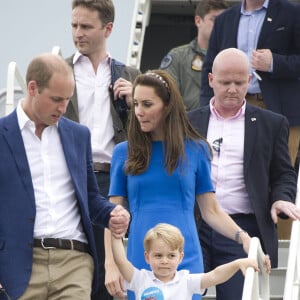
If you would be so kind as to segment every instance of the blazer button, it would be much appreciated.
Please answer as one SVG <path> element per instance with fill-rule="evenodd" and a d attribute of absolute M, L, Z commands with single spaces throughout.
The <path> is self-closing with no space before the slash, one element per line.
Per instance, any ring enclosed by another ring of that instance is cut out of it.
<path fill-rule="evenodd" d="M 35 218 L 34 217 L 30 217 L 29 220 L 30 223 L 34 223 Z"/>

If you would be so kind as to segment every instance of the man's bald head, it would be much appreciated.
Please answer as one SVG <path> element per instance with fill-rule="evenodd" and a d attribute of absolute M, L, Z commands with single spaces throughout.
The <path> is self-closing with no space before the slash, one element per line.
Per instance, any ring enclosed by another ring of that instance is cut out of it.
<path fill-rule="evenodd" d="M 212 68 L 212 73 L 215 73 L 219 68 L 223 68 L 224 69 L 228 68 L 232 65 L 238 65 L 242 67 L 246 70 L 247 70 L 249 74 L 251 73 L 250 68 L 250 63 L 248 58 L 246 54 L 242 51 L 238 49 L 234 48 L 228 48 L 218 53 L 214 60 Z"/>
<path fill-rule="evenodd" d="M 247 55 L 235 48 L 229 48 L 222 51 L 215 58 L 213 65 L 212 73 L 209 73 L 209 83 L 214 91 L 214 97 L 213 104 L 218 113 L 225 118 L 234 116 L 239 110 L 245 102 L 245 96 L 247 92 L 249 84 L 251 78 L 249 61 Z"/>

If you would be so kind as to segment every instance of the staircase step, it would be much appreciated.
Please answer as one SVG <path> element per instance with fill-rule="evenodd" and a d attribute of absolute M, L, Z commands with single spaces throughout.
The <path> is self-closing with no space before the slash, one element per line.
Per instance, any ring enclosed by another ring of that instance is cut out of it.
<path fill-rule="evenodd" d="M 279 240 L 278 258 L 278 267 L 287 267 L 288 258 L 289 250 L 290 241 L 288 240 Z"/>
<path fill-rule="evenodd" d="M 280 268 L 273 269 L 271 270 L 270 279 L 270 295 L 283 295 L 284 287 L 285 283 L 286 271 L 286 267 L 278 267 Z"/>

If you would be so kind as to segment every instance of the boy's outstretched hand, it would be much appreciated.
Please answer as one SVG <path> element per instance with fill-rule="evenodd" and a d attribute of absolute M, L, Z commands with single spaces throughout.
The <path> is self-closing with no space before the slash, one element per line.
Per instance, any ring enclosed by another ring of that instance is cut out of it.
<path fill-rule="evenodd" d="M 258 272 L 260 271 L 257 263 L 256 260 L 249 258 L 242 258 L 237 260 L 239 267 L 245 277 L 245 274 L 248 267 L 250 267 L 254 268 L 255 271 Z"/>

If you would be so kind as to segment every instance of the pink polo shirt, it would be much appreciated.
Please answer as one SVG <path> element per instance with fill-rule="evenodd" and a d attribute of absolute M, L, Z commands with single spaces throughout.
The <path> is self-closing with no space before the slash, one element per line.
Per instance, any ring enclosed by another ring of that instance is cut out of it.
<path fill-rule="evenodd" d="M 247 214 L 253 212 L 244 181 L 243 168 L 244 144 L 245 122 L 245 103 L 238 112 L 234 116 L 227 118 L 220 116 L 213 106 L 214 98 L 212 98 L 210 102 L 210 111 L 211 111 L 207 135 L 207 139 L 212 147 L 213 155 L 211 173 L 213 183 L 215 187 L 216 197 L 219 203 L 226 213 L 230 214 L 243 213 Z"/>

